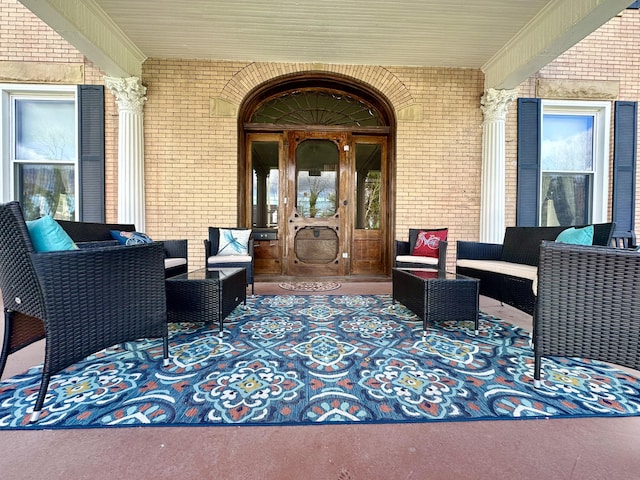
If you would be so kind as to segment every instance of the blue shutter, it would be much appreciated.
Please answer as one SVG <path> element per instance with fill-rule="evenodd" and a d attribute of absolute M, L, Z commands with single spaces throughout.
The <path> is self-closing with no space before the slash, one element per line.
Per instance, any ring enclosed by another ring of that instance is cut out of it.
<path fill-rule="evenodd" d="M 637 1 L 633 1 L 627 8 L 633 9 L 637 9 L 640 8 L 640 0 L 635 0 Z"/>
<path fill-rule="evenodd" d="M 616 223 L 613 237 L 633 238 L 635 207 L 636 150 L 637 138 L 637 102 L 615 101 L 614 126 L 613 194 L 612 199 L 612 220 Z"/>
<path fill-rule="evenodd" d="M 540 157 L 541 139 L 540 133 L 541 117 L 541 99 L 529 98 L 518 98 L 518 137 L 517 160 L 517 191 L 516 222 L 517 226 L 537 226 L 539 216 L 538 212 L 539 206 Z"/>
<path fill-rule="evenodd" d="M 104 87 L 100 85 L 79 85 L 77 90 L 79 129 L 79 155 L 80 213 L 79 217 L 80 221 L 99 222 L 105 222 L 105 161 L 104 132 Z"/>

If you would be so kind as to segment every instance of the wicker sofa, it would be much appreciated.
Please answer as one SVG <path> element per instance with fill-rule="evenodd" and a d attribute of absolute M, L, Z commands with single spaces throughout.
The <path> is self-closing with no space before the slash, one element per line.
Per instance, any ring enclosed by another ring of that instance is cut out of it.
<path fill-rule="evenodd" d="M 500 244 L 464 241 L 457 241 L 456 262 L 456 273 L 480 279 L 480 294 L 500 301 L 532 315 L 534 311 L 535 299 L 534 283 L 537 279 L 537 268 L 539 260 L 539 249 L 542 241 L 553 241 L 566 227 L 506 227 L 504 242 Z M 594 224 L 593 245 L 609 246 L 615 223 Z"/>
<path fill-rule="evenodd" d="M 534 316 L 533 340 L 535 359 L 534 378 L 536 386 L 540 386 L 543 356 L 579 357 L 600 360 L 640 370 L 640 275 L 640 253 L 627 249 L 570 245 L 553 242 L 541 242 L 536 309 Z"/>
<path fill-rule="evenodd" d="M 113 239 L 109 231 L 113 230 L 131 232 L 137 231 L 134 224 L 114 224 L 70 221 L 56 220 L 76 244 L 81 248 L 97 246 L 103 246 L 118 245 L 118 241 Z M 185 238 L 176 240 L 162 240 L 165 256 L 165 277 L 170 277 L 187 272 L 188 268 L 188 242 Z"/>

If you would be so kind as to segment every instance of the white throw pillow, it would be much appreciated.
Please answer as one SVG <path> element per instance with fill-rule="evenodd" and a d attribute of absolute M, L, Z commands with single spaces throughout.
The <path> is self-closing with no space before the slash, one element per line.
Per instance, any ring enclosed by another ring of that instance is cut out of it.
<path fill-rule="evenodd" d="M 217 255 L 222 256 L 248 255 L 248 244 L 251 233 L 250 229 L 243 230 L 227 229 L 220 228 L 219 231 L 219 245 Z"/>

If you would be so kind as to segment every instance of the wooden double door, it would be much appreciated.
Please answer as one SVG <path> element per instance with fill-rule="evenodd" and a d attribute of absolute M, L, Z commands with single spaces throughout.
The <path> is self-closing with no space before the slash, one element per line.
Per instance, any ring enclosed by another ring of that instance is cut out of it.
<path fill-rule="evenodd" d="M 307 277 L 324 276 L 371 275 L 387 273 L 390 253 L 388 202 L 387 141 L 386 136 L 367 136 L 337 131 L 287 131 L 280 133 L 248 133 L 246 149 L 250 175 L 247 179 L 246 192 L 252 198 L 245 203 L 251 206 L 251 212 L 246 212 L 254 230 L 256 265 L 256 274 L 265 273 Z"/>

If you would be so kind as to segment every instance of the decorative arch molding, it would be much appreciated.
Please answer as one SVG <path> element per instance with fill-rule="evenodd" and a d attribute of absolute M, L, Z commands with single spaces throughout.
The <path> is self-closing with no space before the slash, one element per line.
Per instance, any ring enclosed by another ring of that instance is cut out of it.
<path fill-rule="evenodd" d="M 233 76 L 221 91 L 219 98 L 234 105 L 241 105 L 245 99 L 258 85 L 270 82 L 279 77 L 284 77 L 304 73 L 325 73 L 337 76 L 341 76 L 366 83 L 384 95 L 395 109 L 396 113 L 415 105 L 415 101 L 406 86 L 392 73 L 383 67 L 373 66 L 320 64 L 255 63 L 251 63 L 242 69 Z"/>

